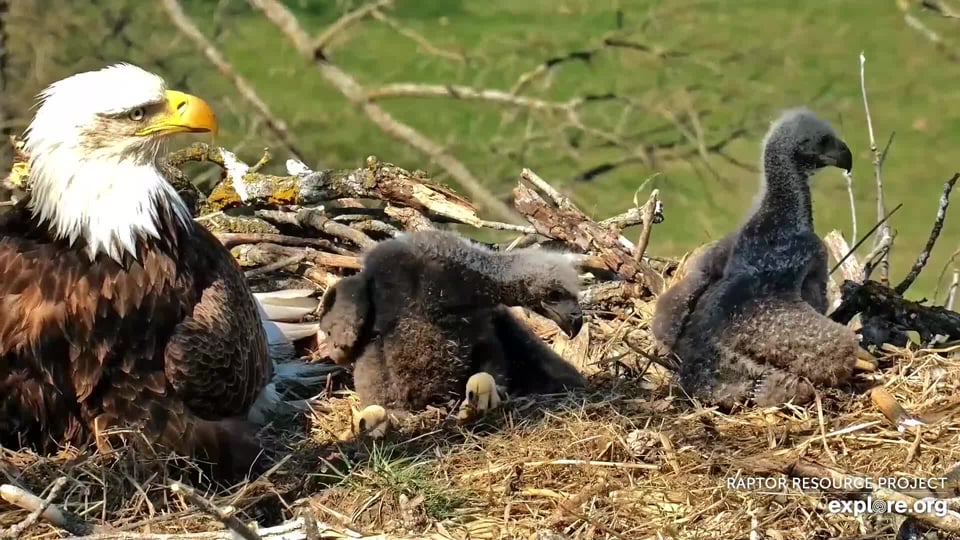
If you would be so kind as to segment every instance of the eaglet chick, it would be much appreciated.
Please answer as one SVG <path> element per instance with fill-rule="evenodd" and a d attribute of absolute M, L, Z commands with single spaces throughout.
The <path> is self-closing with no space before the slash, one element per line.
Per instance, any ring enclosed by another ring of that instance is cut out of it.
<path fill-rule="evenodd" d="M 405 234 L 379 244 L 364 255 L 362 272 L 339 281 L 324 297 L 320 325 L 327 335 L 327 355 L 339 363 L 354 363 L 354 386 L 364 409 L 356 421 L 358 430 L 380 436 L 388 415 L 425 409 L 428 405 L 466 397 L 461 419 L 499 405 L 498 384 L 514 395 L 549 393 L 582 387 L 586 384 L 580 373 L 556 354 L 509 312 L 507 306 L 524 306 L 555 321 L 568 335 L 577 335 L 582 325 L 582 313 L 577 299 L 578 277 L 572 258 L 564 254 L 535 248 L 496 252 L 450 232 L 428 231 Z"/>
<path fill-rule="evenodd" d="M 680 382 L 687 391 L 705 401 L 727 408 L 750 399 L 759 406 L 777 405 L 789 401 L 800 404 L 812 400 L 815 386 L 842 384 L 852 373 L 859 342 L 851 330 L 825 317 L 826 303 L 827 256 L 823 243 L 814 232 L 809 178 L 819 169 L 832 165 L 849 171 L 852 167 L 852 153 L 830 126 L 807 109 L 788 109 L 770 128 L 763 143 L 763 185 L 754 209 L 729 243 L 721 277 L 715 271 L 723 257 L 724 240 L 710 254 L 718 258 L 697 264 L 700 282 L 685 286 L 693 293 L 677 293 L 674 298 L 692 298 L 685 327 L 679 328 L 674 350 L 681 359 Z M 683 308 L 672 311 L 684 315 Z"/>

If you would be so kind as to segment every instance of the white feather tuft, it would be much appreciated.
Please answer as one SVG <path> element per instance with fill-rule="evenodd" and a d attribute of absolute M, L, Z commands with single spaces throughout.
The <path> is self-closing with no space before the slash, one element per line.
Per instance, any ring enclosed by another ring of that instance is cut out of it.
<path fill-rule="evenodd" d="M 287 171 L 289 175 L 298 176 L 306 175 L 314 172 L 305 164 L 301 161 L 296 159 L 288 159 L 285 163 Z"/>
<path fill-rule="evenodd" d="M 310 296 L 314 291 L 309 289 L 286 289 L 263 293 L 253 293 L 262 325 L 265 331 L 271 358 L 276 362 L 292 359 L 295 355 L 293 342 L 315 335 L 321 334 L 318 323 L 299 323 L 306 315 L 315 311 L 319 305 L 319 300 Z"/>
<path fill-rule="evenodd" d="M 249 171 L 250 167 L 237 158 L 235 154 L 225 149 L 220 149 L 221 155 L 227 175 L 231 182 L 234 189 L 242 202 L 246 202 L 249 196 L 243 176 Z"/>
<path fill-rule="evenodd" d="M 315 312 L 321 302 L 316 298 L 309 296 L 315 291 L 307 289 L 287 289 L 283 290 L 265 293 L 253 293 L 257 302 L 261 317 L 273 321 L 293 322 L 302 320 L 305 315 Z"/>
<path fill-rule="evenodd" d="M 308 289 L 287 289 L 264 293 L 253 293 L 267 340 L 270 357 L 274 365 L 274 372 L 270 382 L 261 391 L 247 415 L 249 420 L 260 425 L 266 424 L 273 414 L 293 413 L 308 409 L 311 400 L 285 401 L 277 387 L 292 384 L 310 387 L 324 384 L 330 374 L 342 370 L 339 366 L 327 364 L 311 364 L 296 358 L 294 342 L 315 335 L 323 339 L 318 323 L 299 323 L 303 316 L 315 310 L 319 303 L 318 299 L 308 296 L 315 291 Z"/>

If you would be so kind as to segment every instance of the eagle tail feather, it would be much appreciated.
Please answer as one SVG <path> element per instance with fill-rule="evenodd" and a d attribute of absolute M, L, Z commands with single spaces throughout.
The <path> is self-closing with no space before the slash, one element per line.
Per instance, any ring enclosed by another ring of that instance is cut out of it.
<path fill-rule="evenodd" d="M 286 400 L 280 389 L 293 386 L 299 386 L 307 388 L 323 387 L 330 377 L 343 371 L 342 367 L 327 363 L 309 363 L 302 360 L 293 360 L 288 362 L 280 363 L 275 365 L 272 379 L 263 389 L 248 412 L 247 419 L 257 425 L 265 425 L 275 415 L 293 414 L 308 410 L 313 399 L 300 399 Z"/>
<path fill-rule="evenodd" d="M 316 311 L 320 303 L 319 299 L 311 296 L 315 291 L 308 289 L 285 289 L 281 290 L 263 293 L 254 293 L 261 319 L 269 320 L 277 322 L 286 322 L 290 323 L 302 321 L 303 317 Z"/>
<path fill-rule="evenodd" d="M 326 363 L 311 363 L 298 358 L 294 342 L 315 337 L 318 342 L 324 339 L 318 323 L 301 322 L 305 316 L 317 311 L 321 301 L 311 295 L 316 292 L 310 289 L 285 289 L 266 293 L 254 293 L 262 325 L 265 329 L 270 357 L 274 364 L 272 377 L 269 383 L 265 386 L 248 412 L 247 419 L 256 425 L 265 425 L 273 415 L 295 413 L 310 409 L 311 399 L 285 400 L 285 389 L 294 386 L 312 388 L 324 386 L 331 375 L 343 371 L 340 367 Z"/>

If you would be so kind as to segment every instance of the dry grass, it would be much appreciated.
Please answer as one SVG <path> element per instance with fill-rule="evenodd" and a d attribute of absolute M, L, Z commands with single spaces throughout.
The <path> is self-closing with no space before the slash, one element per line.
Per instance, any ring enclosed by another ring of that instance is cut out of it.
<path fill-rule="evenodd" d="M 831 496 L 789 488 L 772 493 L 728 488 L 728 478 L 753 476 L 756 463 L 814 461 L 854 476 L 938 478 L 960 459 L 960 356 L 960 344 L 938 350 L 886 351 L 876 374 L 860 376 L 852 388 L 822 393 L 819 403 L 803 409 L 784 407 L 726 415 L 694 405 L 670 385 L 669 373 L 635 352 L 644 349 L 650 305 L 639 303 L 589 315 L 590 347 L 574 359 L 592 373 L 590 392 L 577 396 L 552 396 L 512 400 L 478 424 L 465 428 L 447 419 L 442 409 L 421 413 L 386 441 L 371 443 L 343 439 L 355 401 L 349 390 L 335 390 L 312 416 L 292 425 L 268 427 L 264 436 L 282 463 L 264 477 L 230 488 L 213 488 L 194 471 L 179 469 L 181 476 L 219 506 L 232 506 L 244 520 L 257 520 L 261 526 L 277 525 L 306 510 L 332 527 L 320 537 L 338 538 L 377 534 L 431 538 L 530 538 L 547 530 L 583 539 L 894 538 L 901 516 L 830 514 L 825 507 Z M 86 519 L 130 531 L 178 533 L 222 530 L 223 526 L 169 491 L 170 469 L 126 451 L 105 457 L 71 451 L 52 457 L 2 451 L 2 475 L 39 495 L 61 474 L 71 478 L 59 501 Z M 875 408 L 865 390 L 874 385 L 884 385 L 909 412 L 923 416 L 931 425 L 900 431 Z M 0 503 L 0 528 L 22 521 L 27 512 Z M 26 532 L 33 538 L 53 538 L 63 534 L 42 522 Z"/>

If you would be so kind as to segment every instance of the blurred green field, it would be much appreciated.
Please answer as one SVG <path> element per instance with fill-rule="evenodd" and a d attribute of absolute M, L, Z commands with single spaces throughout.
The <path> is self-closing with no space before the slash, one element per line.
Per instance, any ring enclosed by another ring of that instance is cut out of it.
<path fill-rule="evenodd" d="M 494 104 L 437 98 L 396 98 L 380 102 L 389 112 L 447 147 L 496 193 L 506 199 L 522 165 L 570 191 L 585 210 L 601 218 L 626 209 L 643 180 L 659 172 L 649 186 L 659 188 L 666 205 L 666 221 L 654 230 L 651 249 L 657 254 L 678 255 L 733 228 L 750 204 L 759 175 L 714 154 L 703 160 L 668 118 L 696 111 L 699 126 L 682 121 L 689 130 L 699 127 L 708 145 L 742 125 L 746 134 L 725 147 L 727 157 L 755 167 L 765 126 L 783 107 L 808 105 L 834 124 L 854 150 L 859 232 L 867 231 L 876 218 L 874 181 L 859 82 L 859 52 L 866 53 L 869 96 L 878 145 L 897 132 L 884 173 L 888 206 L 905 203 L 893 222 L 898 234 L 891 275 L 898 280 L 917 256 L 931 227 L 943 182 L 960 168 L 954 149 L 960 141 L 960 67 L 907 25 L 894 0 L 820 0 L 801 2 L 746 0 L 398 0 L 388 16 L 449 54 L 436 55 L 388 26 L 368 18 L 338 36 L 330 49 L 331 58 L 370 89 L 392 82 L 451 84 L 507 90 L 524 74 L 548 58 L 598 46 L 606 35 L 616 35 L 651 48 L 683 54 L 662 56 L 634 48 L 607 48 L 588 62 L 567 62 L 554 69 L 547 84 L 532 85 L 527 95 L 558 102 L 582 95 L 614 93 L 630 97 L 633 107 L 625 113 L 622 103 L 603 102 L 585 109 L 584 121 L 610 129 L 630 141 L 627 149 L 563 125 L 559 118 L 508 109 Z M 273 140 L 226 80 L 172 27 L 159 2 L 100 0 L 91 3 L 26 0 L 13 13 L 11 69 L 24 73 L 10 92 L 27 116 L 30 96 L 46 83 L 67 73 L 120 60 L 134 61 L 211 100 L 222 117 L 221 142 L 253 161 Z M 417 151 L 383 133 L 324 80 L 261 15 L 242 1 L 184 0 L 184 8 L 290 128 L 313 165 L 355 167 L 369 153 L 406 167 L 426 169 L 442 181 L 450 181 Z M 831 169 L 815 179 L 815 214 L 819 233 L 838 228 L 850 236 L 849 206 L 842 175 Z M 960 242 L 960 209 L 950 214 L 930 265 L 912 291 L 914 297 L 933 297 L 939 272 Z M 344 0 L 286 0 L 306 28 L 314 34 L 363 2 Z M 677 144 L 694 158 L 669 160 L 669 152 L 653 152 L 653 163 L 632 162 L 586 181 L 574 181 L 579 174 L 605 163 L 644 153 L 646 145 Z M 948 39 L 960 29 L 960 23 L 918 11 L 913 14 Z"/>

